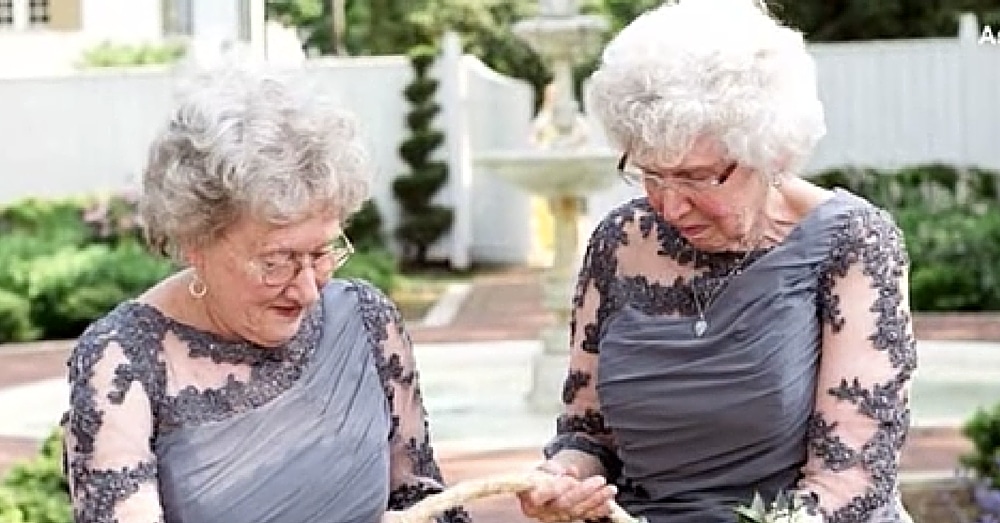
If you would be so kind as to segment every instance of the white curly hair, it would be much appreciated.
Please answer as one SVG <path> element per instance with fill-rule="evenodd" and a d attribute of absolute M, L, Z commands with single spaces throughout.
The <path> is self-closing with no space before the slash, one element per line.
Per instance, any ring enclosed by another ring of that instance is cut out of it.
<path fill-rule="evenodd" d="M 229 62 L 209 70 L 196 72 L 179 89 L 179 99 L 162 131 L 153 139 L 143 177 L 139 211 L 147 239 L 154 248 L 179 259 L 184 246 L 202 245 L 215 239 L 236 221 L 249 217 L 278 225 L 296 222 L 319 210 L 332 213 L 343 222 L 360 207 L 369 194 L 372 174 L 354 116 L 321 96 L 304 79 L 285 77 L 261 67 Z"/>
<path fill-rule="evenodd" d="M 782 25 L 768 14 L 766 7 L 756 0 L 678 0 L 669 2 L 636 18 L 609 43 L 587 89 L 587 107 L 602 123 L 609 142 L 644 164 L 665 167 L 677 165 L 699 137 L 716 140 L 730 157 L 768 176 L 798 172 L 826 131 L 823 108 L 817 93 L 815 64 L 806 49 L 801 33 Z"/>

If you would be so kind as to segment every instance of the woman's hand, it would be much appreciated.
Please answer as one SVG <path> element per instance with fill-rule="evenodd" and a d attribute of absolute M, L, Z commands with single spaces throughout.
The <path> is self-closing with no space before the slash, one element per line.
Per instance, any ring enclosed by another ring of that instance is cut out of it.
<path fill-rule="evenodd" d="M 609 501 L 613 500 L 616 493 L 616 487 L 607 484 L 603 476 L 592 476 L 583 480 L 579 479 L 580 474 L 575 467 L 565 466 L 554 460 L 548 460 L 538 467 L 539 479 L 535 488 L 518 494 L 522 512 L 528 517 L 547 523 L 565 522 L 586 519 L 593 519 L 608 516 L 610 512 Z"/>

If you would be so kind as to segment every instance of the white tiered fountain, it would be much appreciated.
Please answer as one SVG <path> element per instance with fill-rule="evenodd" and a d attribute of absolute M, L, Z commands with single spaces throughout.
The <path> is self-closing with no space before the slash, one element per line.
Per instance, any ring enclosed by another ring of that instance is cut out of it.
<path fill-rule="evenodd" d="M 561 406 L 562 386 L 567 370 L 569 347 L 568 323 L 577 268 L 581 257 L 580 238 L 585 215 L 584 202 L 588 195 L 611 187 L 616 181 L 614 170 L 616 155 L 590 138 L 578 101 L 574 99 L 572 68 L 576 59 L 592 56 L 600 47 L 602 34 L 608 26 L 600 17 L 579 14 L 576 0 L 540 0 L 539 16 L 519 22 L 514 28 L 515 33 L 524 40 L 553 67 L 554 81 L 547 93 L 550 98 L 534 123 L 536 146 L 522 150 L 495 151 L 478 157 L 474 160 L 484 171 L 531 193 L 546 198 L 554 223 L 554 257 L 544 279 L 545 307 L 554 313 L 556 323 L 541 333 L 544 350 L 534 359 L 532 384 L 527 400 L 534 410 L 547 413 L 557 411 Z"/>

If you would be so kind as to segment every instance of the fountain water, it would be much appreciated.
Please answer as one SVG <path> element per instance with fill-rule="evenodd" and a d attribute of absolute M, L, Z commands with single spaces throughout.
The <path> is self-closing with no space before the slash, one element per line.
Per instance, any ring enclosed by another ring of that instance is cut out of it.
<path fill-rule="evenodd" d="M 584 204 L 586 196 L 611 187 L 616 181 L 612 171 L 616 155 L 592 141 L 574 94 L 572 68 L 577 59 L 590 56 L 599 49 L 608 24 L 600 17 L 579 14 L 576 0 L 541 0 L 538 16 L 519 22 L 513 30 L 551 65 L 555 80 L 547 91 L 548 100 L 534 123 L 535 147 L 522 150 L 495 151 L 476 158 L 476 163 L 486 172 L 531 193 L 546 198 L 555 226 L 554 259 L 544 278 L 545 306 L 555 315 L 555 324 L 542 333 L 543 350 L 533 361 L 532 386 L 528 396 L 530 406 L 539 412 L 553 412 L 560 408 L 561 390 L 568 360 L 569 344 L 568 321 L 577 266 L 581 253 L 579 240 L 585 215 Z"/>

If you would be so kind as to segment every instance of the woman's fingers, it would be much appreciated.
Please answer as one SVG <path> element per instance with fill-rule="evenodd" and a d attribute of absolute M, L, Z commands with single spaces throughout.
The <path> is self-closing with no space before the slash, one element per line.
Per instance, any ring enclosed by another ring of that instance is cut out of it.
<path fill-rule="evenodd" d="M 610 514 L 609 501 L 614 499 L 616 488 L 607 484 L 603 477 L 595 476 L 582 480 L 576 479 L 577 472 L 574 467 L 567 467 L 553 461 L 547 461 L 537 467 L 540 473 L 533 489 L 518 494 L 522 512 L 528 517 L 546 523 L 563 523 L 576 520 L 599 518 Z"/>
<path fill-rule="evenodd" d="M 556 521 L 552 518 L 562 517 L 564 510 L 558 509 L 558 500 L 572 490 L 578 481 L 568 476 L 559 475 L 543 472 L 538 475 L 533 488 L 518 495 L 522 510 L 526 516 L 544 521 Z"/>
<path fill-rule="evenodd" d="M 592 511 L 599 511 L 602 505 L 606 507 L 608 500 L 613 498 L 614 489 L 606 484 L 605 478 L 599 476 L 595 476 L 582 481 L 576 482 L 572 487 L 564 491 L 554 504 L 560 510 L 568 513 L 575 518 L 580 518 Z"/>
<path fill-rule="evenodd" d="M 605 485 L 586 501 L 578 505 L 575 511 L 579 518 L 584 519 L 594 519 L 609 516 L 611 512 L 609 503 L 614 500 L 617 490 L 614 486 L 609 485 Z"/>

